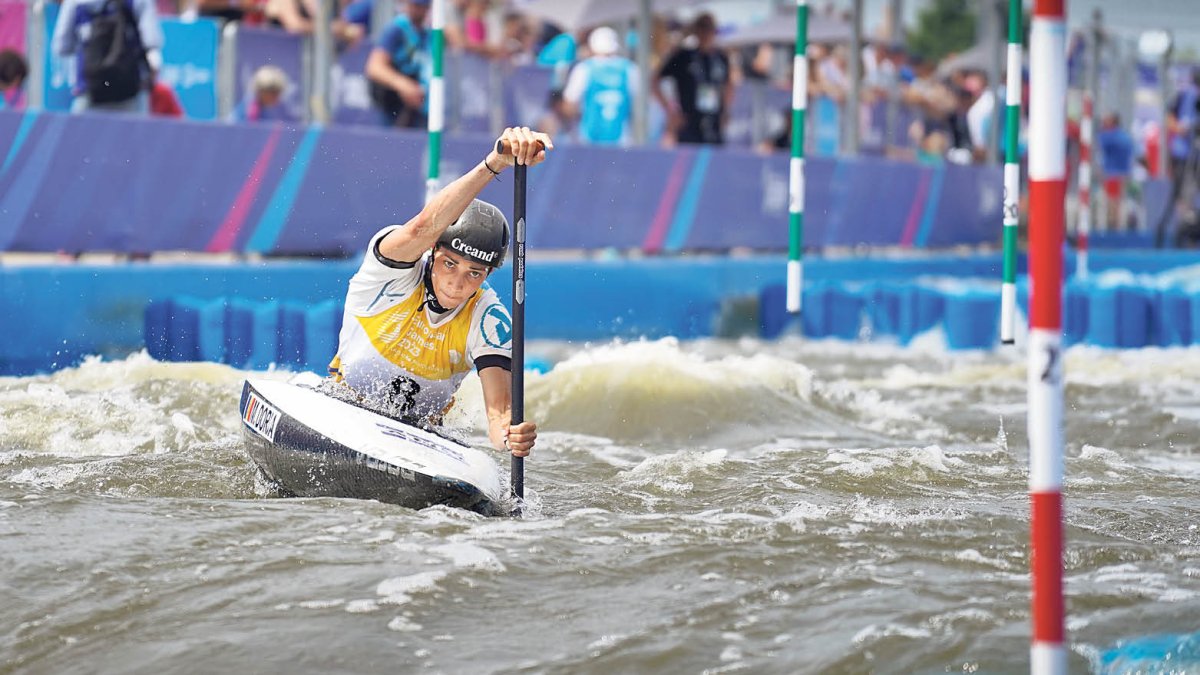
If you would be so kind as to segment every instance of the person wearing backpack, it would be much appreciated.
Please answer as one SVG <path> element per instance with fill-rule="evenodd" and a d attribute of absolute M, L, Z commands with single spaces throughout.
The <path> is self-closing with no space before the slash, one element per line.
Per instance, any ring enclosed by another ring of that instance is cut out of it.
<path fill-rule="evenodd" d="M 63 0 L 51 43 L 56 54 L 75 57 L 76 68 L 73 95 L 72 111 L 99 110 L 127 112 L 146 112 L 148 108 L 148 92 L 161 62 L 163 36 L 154 0 Z"/>

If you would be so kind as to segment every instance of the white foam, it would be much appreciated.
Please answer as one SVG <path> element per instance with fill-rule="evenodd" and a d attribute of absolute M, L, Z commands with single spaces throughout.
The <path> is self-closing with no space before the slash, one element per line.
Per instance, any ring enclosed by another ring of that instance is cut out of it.
<path fill-rule="evenodd" d="M 999 569 L 1003 569 L 1007 570 L 1013 568 L 1008 562 L 1000 559 L 985 556 L 977 550 L 973 549 L 965 549 L 954 554 L 955 559 L 965 562 L 975 563 Z"/>
<path fill-rule="evenodd" d="M 703 474 L 726 461 L 728 451 L 723 448 L 709 451 L 696 451 L 688 450 L 648 457 L 631 470 L 623 471 L 618 474 L 621 480 L 632 486 L 654 486 L 664 491 L 677 494 L 689 493 L 693 488 L 693 484 L 688 478 L 699 474 Z"/>
<path fill-rule="evenodd" d="M 387 624 L 387 628 L 392 631 L 399 632 L 416 632 L 423 629 L 422 625 L 410 621 L 407 617 L 401 616 L 396 616 Z M 429 652 L 426 650 L 419 650 L 414 655 L 421 657 L 428 656 Z"/>
<path fill-rule="evenodd" d="M 362 614 L 363 613 L 371 613 L 379 610 L 380 606 L 375 600 L 365 599 L 358 599 L 347 602 L 344 610 L 348 613 Z"/>
<path fill-rule="evenodd" d="M 446 571 L 428 571 L 408 576 L 396 577 L 387 579 L 379 583 L 376 589 L 377 595 L 381 596 L 380 603 L 401 605 L 406 604 L 412 600 L 412 595 L 432 592 L 438 589 L 438 582 L 447 577 Z"/>
<path fill-rule="evenodd" d="M 944 474 L 959 473 L 966 469 L 968 463 L 956 457 L 947 456 L 941 448 L 935 445 L 918 448 L 862 448 L 829 450 L 824 461 L 832 466 L 825 469 L 825 473 L 844 473 L 861 478 L 870 477 L 876 473 L 895 468 L 909 468 L 918 467 Z"/>
<path fill-rule="evenodd" d="M 342 606 L 345 602 L 344 599 L 332 599 L 330 600 L 312 600 L 299 602 L 297 606 L 307 609 L 328 609 Z"/>
<path fill-rule="evenodd" d="M 506 568 L 496 555 L 487 549 L 471 543 L 463 542 L 457 542 L 430 548 L 430 552 L 444 557 L 450 560 L 452 565 L 457 568 L 477 569 L 493 572 L 504 572 Z"/>
<path fill-rule="evenodd" d="M 928 629 L 905 626 L 893 623 L 889 623 L 882 626 L 875 624 L 870 624 L 862 629 L 851 639 L 854 644 L 862 644 L 887 637 L 897 636 L 916 639 L 920 639 L 932 637 L 932 633 Z"/>

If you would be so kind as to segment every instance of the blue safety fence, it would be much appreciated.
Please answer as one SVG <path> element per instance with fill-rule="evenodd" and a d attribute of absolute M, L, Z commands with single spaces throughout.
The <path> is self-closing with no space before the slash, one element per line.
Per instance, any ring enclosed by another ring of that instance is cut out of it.
<path fill-rule="evenodd" d="M 774 339 L 788 330 L 813 338 L 864 339 L 888 339 L 906 345 L 923 332 L 941 328 L 948 349 L 989 349 L 997 345 L 1000 308 L 999 284 L 985 281 L 945 283 L 941 282 L 819 282 L 807 284 L 803 292 L 803 311 L 798 319 L 786 313 L 783 284 L 765 286 L 759 297 L 761 336 Z M 1200 279 L 1166 285 L 1136 280 L 1110 280 L 1084 281 L 1075 279 L 1065 284 L 1063 310 L 1063 341 L 1065 345 L 1086 344 L 1107 348 L 1171 347 L 1200 344 Z M 1024 280 L 1018 283 L 1018 304 L 1021 312 L 1028 311 L 1028 283 Z"/>
<path fill-rule="evenodd" d="M 171 250 L 336 256 L 354 255 L 373 232 L 421 210 L 426 135 L 415 131 L 271 124 L 217 125 L 130 116 L 0 112 L 0 250 L 149 252 Z M 731 249 L 787 250 L 788 157 L 717 148 L 627 149 L 571 145 L 556 150 L 553 160 L 530 171 L 528 213 L 530 246 L 542 249 L 608 249 L 670 252 Z M 846 159 L 814 158 L 809 160 L 805 244 L 808 248 L 871 246 L 926 248 L 999 243 L 1002 182 L 999 167 L 961 166 L 929 167 L 874 158 Z M 492 143 L 490 136 L 457 136 L 444 142 L 442 174 L 455 177 L 478 163 Z M 512 203 L 507 174 L 484 189 L 483 198 L 501 205 Z"/>

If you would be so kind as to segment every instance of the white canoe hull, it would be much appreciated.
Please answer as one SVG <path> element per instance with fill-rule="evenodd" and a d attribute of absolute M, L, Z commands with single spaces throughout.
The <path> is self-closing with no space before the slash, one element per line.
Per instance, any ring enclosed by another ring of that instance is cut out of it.
<path fill-rule="evenodd" d="M 498 466 L 489 455 L 477 449 L 325 395 L 313 389 L 284 382 L 261 380 L 246 380 L 239 405 L 248 453 L 267 476 L 289 493 L 305 497 L 327 496 L 371 499 L 418 509 L 437 504 L 451 505 L 490 515 L 502 514 L 504 490 Z"/>

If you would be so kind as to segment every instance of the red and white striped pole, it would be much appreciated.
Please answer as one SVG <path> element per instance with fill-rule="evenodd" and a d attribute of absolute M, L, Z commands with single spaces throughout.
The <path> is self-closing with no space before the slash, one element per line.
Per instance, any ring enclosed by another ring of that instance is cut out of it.
<path fill-rule="evenodd" d="M 1082 99 L 1082 112 L 1080 120 L 1080 153 L 1077 173 L 1078 179 L 1078 215 L 1076 223 L 1076 242 L 1077 260 L 1076 275 L 1083 280 L 1088 277 L 1088 256 L 1091 221 L 1092 185 L 1092 152 L 1094 133 L 1093 100 L 1090 92 L 1084 91 Z"/>
<path fill-rule="evenodd" d="M 1062 282 L 1066 184 L 1066 63 L 1064 11 L 1067 0 L 1035 0 L 1030 43 L 1029 183 L 1030 200 L 1029 262 L 1031 283 L 1028 379 L 1028 426 L 1030 458 L 1032 607 L 1031 672 L 1037 674 L 1066 673 L 1062 555 L 1063 549 L 1062 526 L 1063 441 Z"/>

